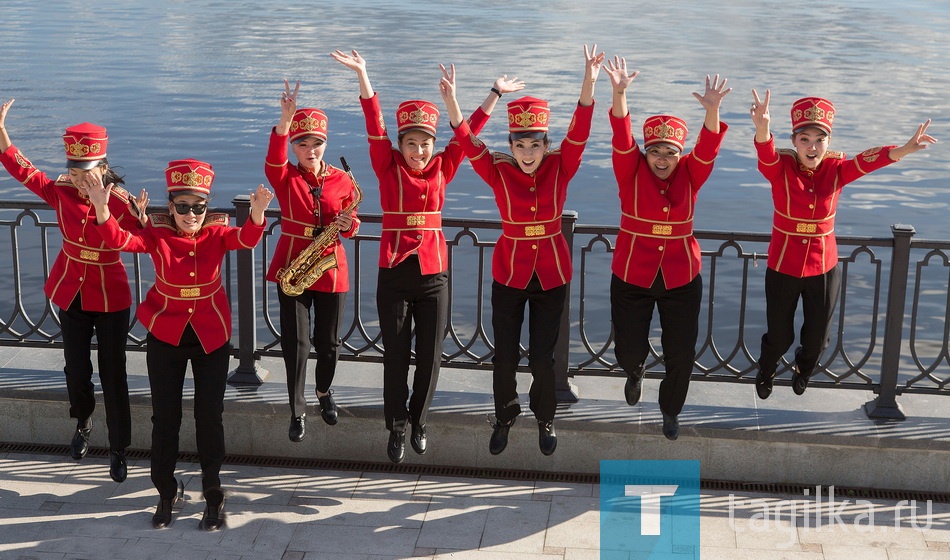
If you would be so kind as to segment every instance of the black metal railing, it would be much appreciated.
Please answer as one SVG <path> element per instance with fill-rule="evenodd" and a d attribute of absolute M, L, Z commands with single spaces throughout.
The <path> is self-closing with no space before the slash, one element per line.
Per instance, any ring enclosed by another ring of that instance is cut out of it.
<path fill-rule="evenodd" d="M 878 396 L 866 405 L 868 415 L 875 418 L 904 418 L 897 399 L 903 393 L 948 394 L 950 378 L 948 338 L 950 331 L 950 241 L 915 240 L 912 226 L 894 225 L 888 237 L 837 236 L 843 285 L 829 345 L 812 382 L 817 387 L 871 390 Z M 704 301 L 694 380 L 751 384 L 755 376 L 760 337 L 764 331 L 764 275 L 769 233 L 696 231 L 703 250 Z M 575 272 L 563 320 L 561 341 L 557 352 L 558 398 L 568 402 L 578 399 L 571 378 L 580 375 L 621 376 L 613 357 L 609 305 L 610 260 L 618 227 L 579 225 L 576 214 L 568 211 L 561 222 L 573 253 Z M 58 317 L 41 288 L 61 243 L 54 215 L 44 203 L 0 201 L 0 236 L 8 236 L 10 268 L 0 276 L 0 289 L 11 295 L 0 304 L 0 345 L 49 346 L 59 344 Z M 449 366 L 489 370 L 493 351 L 490 318 L 491 253 L 502 226 L 497 220 L 447 218 L 442 218 L 450 255 L 450 315 L 443 361 Z M 279 211 L 268 210 L 269 224 L 262 243 L 253 251 L 238 251 L 226 264 L 226 282 L 236 322 L 235 354 L 239 364 L 231 378 L 232 383 L 262 383 L 267 375 L 259 366 L 261 356 L 280 355 L 275 284 L 262 281 L 280 228 Z M 352 276 L 345 317 L 343 359 L 382 361 L 382 351 L 374 301 L 381 216 L 363 214 L 360 234 L 345 242 Z M 137 302 L 155 277 L 151 266 L 142 266 L 140 255 L 125 255 Z M 646 365 L 650 376 L 663 376 L 658 319 L 651 337 L 654 348 Z M 233 208 L 219 208 L 243 223 L 250 213 L 247 196 L 234 198 Z M 142 350 L 145 331 L 134 321 L 130 333 L 130 350 Z M 782 360 L 777 383 L 787 384 L 789 361 Z"/>

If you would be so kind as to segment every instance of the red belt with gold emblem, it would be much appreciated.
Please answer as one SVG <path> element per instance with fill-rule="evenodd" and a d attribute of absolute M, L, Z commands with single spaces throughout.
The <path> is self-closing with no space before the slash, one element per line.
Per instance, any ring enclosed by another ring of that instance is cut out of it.
<path fill-rule="evenodd" d="M 297 238 L 311 240 L 323 230 L 318 227 L 311 223 L 306 223 L 297 221 L 282 217 L 281 220 L 281 235 Z"/>
<path fill-rule="evenodd" d="M 529 240 L 546 238 L 550 238 L 560 234 L 562 230 L 561 221 L 561 216 L 552 220 L 541 222 L 517 222 L 503 221 L 503 226 L 502 230 L 505 237 L 515 240 Z"/>
<path fill-rule="evenodd" d="M 806 237 L 822 237 L 834 233 L 834 221 L 835 215 L 822 219 L 812 219 L 812 220 L 796 218 L 784 215 L 774 211 L 773 218 L 773 229 L 781 233 L 788 235 Z"/>
<path fill-rule="evenodd" d="M 65 255 L 70 259 L 84 264 L 99 265 L 110 265 L 119 263 L 121 260 L 120 251 L 112 249 L 105 249 L 89 247 L 66 239 L 64 239 L 62 250 Z"/>
<path fill-rule="evenodd" d="M 639 218 L 622 212 L 620 224 L 620 230 L 633 235 L 669 239 L 680 239 L 689 237 L 693 235 L 693 221 L 689 220 L 680 222 L 660 222 Z"/>
<path fill-rule="evenodd" d="M 220 274 L 210 282 L 204 284 L 178 285 L 170 283 L 161 278 L 156 277 L 154 287 L 160 294 L 171 299 L 190 300 L 204 299 L 210 297 L 223 287 L 220 281 Z"/>
<path fill-rule="evenodd" d="M 440 212 L 384 212 L 382 219 L 382 231 L 419 230 L 441 230 L 442 226 Z"/>

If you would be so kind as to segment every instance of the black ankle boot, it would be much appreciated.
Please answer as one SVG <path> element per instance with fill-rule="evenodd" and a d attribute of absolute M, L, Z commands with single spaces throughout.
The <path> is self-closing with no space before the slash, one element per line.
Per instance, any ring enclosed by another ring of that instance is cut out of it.
<path fill-rule="evenodd" d="M 553 420 L 547 421 L 538 420 L 539 434 L 539 447 L 542 453 L 546 456 L 550 456 L 555 452 L 557 445 L 557 437 L 553 425 Z"/>
<path fill-rule="evenodd" d="M 516 417 L 507 422 L 496 421 L 493 425 L 493 431 L 490 440 L 489 450 L 492 455 L 498 455 L 504 451 L 508 443 L 508 436 L 510 428 L 515 424 Z"/>
<path fill-rule="evenodd" d="M 78 461 L 82 459 L 87 454 L 89 447 L 89 440 L 93 423 L 91 417 L 85 421 L 78 422 L 77 427 L 71 442 L 70 449 L 72 458 Z"/>
<path fill-rule="evenodd" d="M 391 431 L 387 447 L 387 454 L 392 463 L 400 463 L 404 461 L 405 457 L 405 432 Z"/>
<path fill-rule="evenodd" d="M 118 483 L 121 483 L 125 481 L 127 477 L 127 463 L 124 449 L 118 450 L 110 450 L 110 476 L 112 480 Z"/>

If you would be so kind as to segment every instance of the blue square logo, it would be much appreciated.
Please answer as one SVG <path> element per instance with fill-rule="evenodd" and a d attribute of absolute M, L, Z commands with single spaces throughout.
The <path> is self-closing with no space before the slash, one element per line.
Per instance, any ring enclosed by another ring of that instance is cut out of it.
<path fill-rule="evenodd" d="M 600 534 L 601 560 L 688 560 L 699 558 L 700 536 L 700 461 L 600 461 Z"/>

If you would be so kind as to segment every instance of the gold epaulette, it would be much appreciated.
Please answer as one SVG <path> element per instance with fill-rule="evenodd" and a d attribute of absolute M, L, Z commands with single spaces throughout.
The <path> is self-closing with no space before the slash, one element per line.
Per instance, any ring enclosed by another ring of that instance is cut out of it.
<path fill-rule="evenodd" d="M 518 168 L 517 160 L 510 154 L 501 152 L 492 152 L 493 163 L 508 163 Z"/>
<path fill-rule="evenodd" d="M 202 227 L 217 227 L 224 226 L 226 227 L 230 225 L 230 216 L 225 213 L 209 213 L 205 219 Z"/>
<path fill-rule="evenodd" d="M 827 150 L 824 157 L 826 159 L 846 159 L 846 156 L 844 152 L 832 150 Z"/>
<path fill-rule="evenodd" d="M 128 204 L 131 199 L 131 194 L 124 188 L 120 186 L 114 185 L 111 191 L 111 196 L 116 196 L 125 203 Z"/>
<path fill-rule="evenodd" d="M 177 226 L 174 219 L 170 214 L 162 213 L 149 214 L 149 220 L 152 227 L 166 228 L 168 229 L 177 230 Z"/>

